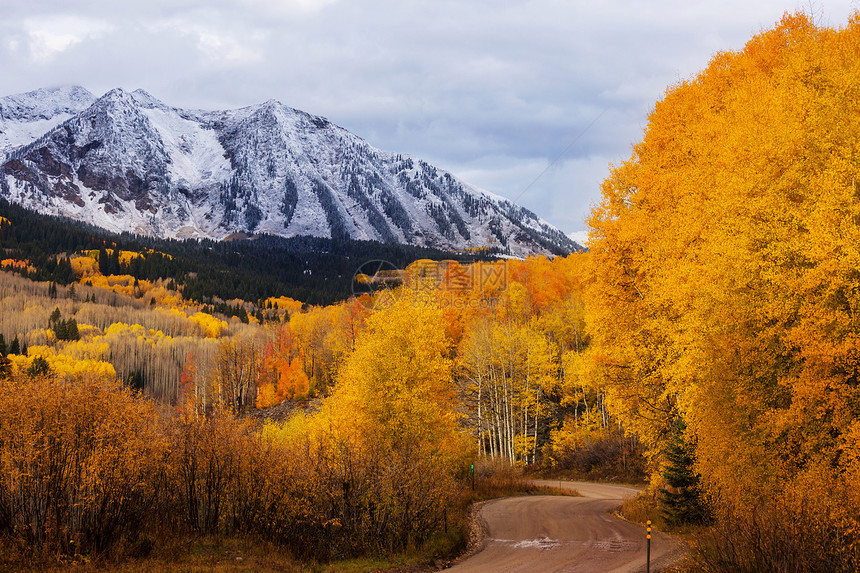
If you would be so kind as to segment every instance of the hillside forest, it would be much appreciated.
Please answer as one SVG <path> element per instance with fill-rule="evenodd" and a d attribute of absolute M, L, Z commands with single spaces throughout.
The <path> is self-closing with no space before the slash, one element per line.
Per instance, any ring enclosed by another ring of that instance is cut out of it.
<path fill-rule="evenodd" d="M 577 476 L 648 482 L 665 527 L 698 526 L 689 561 L 690 571 L 855 571 L 860 557 L 860 198 L 857 188 L 860 116 L 860 15 L 839 29 L 817 26 L 804 14 L 793 14 L 752 38 L 741 51 L 717 53 L 701 74 L 669 87 L 649 116 L 647 128 L 629 160 L 612 167 L 590 219 L 590 251 L 552 259 L 500 260 L 414 258 L 392 275 L 354 277 L 379 288 L 329 304 L 310 304 L 274 291 L 245 299 L 194 294 L 195 271 L 158 275 L 175 257 L 153 245 L 128 250 L 81 229 L 85 245 L 26 258 L 22 247 L 7 247 L 0 282 L 0 534 L 22 547 L 64 554 L 132 551 L 165 536 L 249 534 L 276 543 L 302 559 L 323 560 L 419 547 L 447 527 L 447 511 L 469 480 L 471 465 L 485 461 Z M 0 240 L 22 223 L 6 212 L 0 223 Z"/>

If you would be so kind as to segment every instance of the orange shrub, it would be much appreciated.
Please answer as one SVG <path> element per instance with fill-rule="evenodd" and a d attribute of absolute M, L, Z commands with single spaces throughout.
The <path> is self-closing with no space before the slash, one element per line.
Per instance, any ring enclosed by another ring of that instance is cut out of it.
<path fill-rule="evenodd" d="M 60 552 L 103 551 L 127 536 L 133 536 L 144 526 L 156 507 L 153 484 L 163 446 L 154 404 L 137 396 L 131 391 L 97 376 L 81 374 L 71 381 L 55 377 L 35 378 L 19 374 L 0 381 L 0 533 L 29 545 Z"/>

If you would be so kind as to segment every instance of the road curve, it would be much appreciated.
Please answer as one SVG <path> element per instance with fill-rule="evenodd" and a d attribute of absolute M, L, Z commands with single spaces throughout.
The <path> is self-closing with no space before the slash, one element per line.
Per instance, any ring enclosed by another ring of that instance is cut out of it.
<path fill-rule="evenodd" d="M 477 553 L 451 567 L 450 571 L 458 573 L 496 572 L 550 573 L 555 572 L 644 573 L 646 564 L 646 541 L 644 527 L 614 516 L 613 512 L 624 500 L 638 494 L 638 490 L 630 487 L 581 482 L 537 481 L 539 485 L 574 488 L 579 491 L 582 497 L 549 496 L 535 496 L 504 498 L 488 502 L 481 507 L 479 516 L 484 532 L 483 548 Z M 651 558 L 651 571 L 655 572 L 679 559 L 684 553 L 683 544 L 675 537 L 656 531 L 652 533 Z"/>

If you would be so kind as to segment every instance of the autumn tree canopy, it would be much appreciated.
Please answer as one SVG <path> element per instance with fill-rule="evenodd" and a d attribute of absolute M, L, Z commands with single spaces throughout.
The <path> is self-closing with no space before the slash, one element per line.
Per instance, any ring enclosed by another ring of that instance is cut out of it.
<path fill-rule="evenodd" d="M 592 344 L 589 359 L 618 415 L 658 453 L 673 418 L 681 417 L 697 442 L 696 461 L 712 492 L 735 493 L 740 499 L 769 491 L 768 487 L 822 475 L 857 476 L 860 438 L 860 172 L 860 18 L 856 13 L 842 29 L 816 27 L 805 15 L 786 15 L 777 26 L 752 38 L 742 51 L 718 53 L 700 75 L 669 88 L 650 115 L 643 141 L 635 145 L 631 159 L 613 168 L 602 186 L 602 199 L 589 220 L 594 279 L 587 297 Z"/>

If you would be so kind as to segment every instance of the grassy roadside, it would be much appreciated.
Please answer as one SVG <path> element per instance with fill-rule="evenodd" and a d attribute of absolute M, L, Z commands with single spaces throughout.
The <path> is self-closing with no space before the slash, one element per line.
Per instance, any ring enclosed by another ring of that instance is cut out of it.
<path fill-rule="evenodd" d="M 298 560 L 281 547 L 252 538 L 230 537 L 209 537 L 184 540 L 173 540 L 156 547 L 145 557 L 127 557 L 118 558 L 107 556 L 91 559 L 85 556 L 63 557 L 48 555 L 36 555 L 25 557 L 8 549 L 0 551 L 0 571 L 20 572 L 35 571 L 55 573 L 66 572 L 84 573 L 99 572 L 126 573 L 156 572 L 173 573 L 237 572 L 320 573 L 364 573 L 394 570 L 411 571 L 416 566 L 421 566 L 420 570 L 425 570 L 424 564 L 432 563 L 432 552 L 445 546 L 443 541 L 432 541 L 420 551 L 389 556 L 369 557 L 342 560 L 329 563 L 311 563 Z"/>
<path fill-rule="evenodd" d="M 655 492 L 645 488 L 637 497 L 626 500 L 623 504 L 619 512 L 624 519 L 644 525 L 650 520 L 654 530 L 670 534 L 682 540 L 688 548 L 692 548 L 697 540 L 711 528 L 706 525 L 694 525 L 690 524 L 674 525 L 667 522 L 661 510 L 660 504 Z M 661 570 L 664 573 L 693 573 L 700 571 L 691 562 L 689 551 L 679 562 L 672 566 Z"/>
<path fill-rule="evenodd" d="M 841 509 L 808 494 L 795 497 L 788 494 L 773 498 L 766 498 L 747 506 L 731 508 L 716 506 L 721 515 L 707 524 L 674 526 L 665 523 L 653 494 L 646 494 L 626 503 L 622 510 L 626 518 L 640 523 L 645 519 L 653 519 L 657 528 L 682 539 L 690 549 L 684 558 L 664 573 L 736 573 L 793 572 L 801 573 L 856 573 L 858 569 L 860 546 L 852 537 L 856 533 L 848 524 L 832 519 L 832 515 Z"/>
<path fill-rule="evenodd" d="M 90 573 L 98 571 L 120 573 L 159 572 L 197 573 L 214 572 L 347 573 L 415 573 L 440 570 L 466 551 L 470 534 L 470 507 L 475 503 L 497 498 L 521 495 L 580 495 L 574 490 L 534 485 L 521 469 L 484 462 L 477 466 L 473 490 L 471 475 L 464 476 L 456 502 L 446 510 L 446 522 L 442 529 L 433 534 L 421 548 L 413 548 L 403 553 L 341 560 L 325 563 L 308 563 L 296 559 L 279 546 L 250 537 L 213 537 L 164 540 L 139 551 L 145 555 L 128 557 L 136 551 L 124 551 L 121 558 L 107 556 L 91 559 L 86 556 L 27 555 L 13 547 L 0 548 L 0 571 L 29 571 Z"/>

